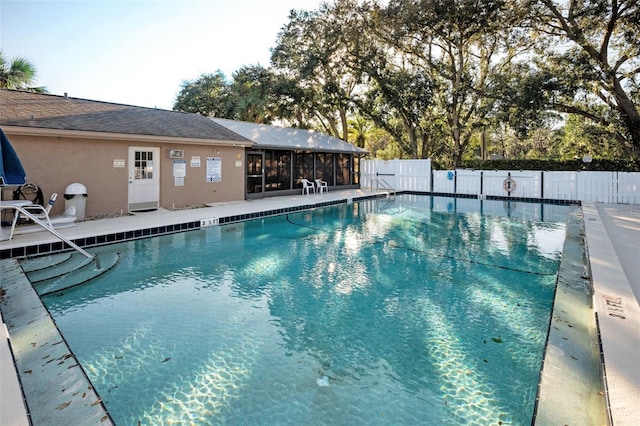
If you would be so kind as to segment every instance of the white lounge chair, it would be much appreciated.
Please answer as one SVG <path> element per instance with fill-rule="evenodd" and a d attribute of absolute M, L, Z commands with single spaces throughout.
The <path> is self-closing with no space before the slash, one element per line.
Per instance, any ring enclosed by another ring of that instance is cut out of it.
<path fill-rule="evenodd" d="M 315 181 L 316 187 L 319 193 L 325 192 L 325 194 L 328 190 L 328 184 L 327 182 L 320 179 L 315 179 Z"/>
<path fill-rule="evenodd" d="M 52 229 L 57 229 L 75 226 L 76 219 L 76 206 L 70 206 L 62 215 L 54 216 L 50 216 L 49 213 L 57 198 L 57 194 L 55 192 L 50 198 L 48 203 L 45 207 L 34 203 L 23 207 L 31 216 L 43 222 Z M 10 237 L 14 235 L 23 234 L 41 231 L 45 228 L 37 224 L 15 227 L 15 220 Z M 20 215 L 28 220 L 32 219 L 19 211 L 15 215 Z"/>
<path fill-rule="evenodd" d="M 310 181 L 302 177 L 301 182 L 303 186 L 302 190 L 302 194 L 306 194 L 309 195 L 310 191 L 309 193 L 310 190 L 314 192 L 315 194 L 315 191 L 314 184 Z"/>
<path fill-rule="evenodd" d="M 53 228 L 53 226 L 49 216 L 50 211 L 57 198 L 57 193 L 53 193 L 49 200 L 46 207 L 32 202 L 28 200 L 20 200 L 2 201 L 1 204 L 2 209 L 11 209 L 15 210 L 10 232 L 7 238 L 3 234 L 2 238 L 11 240 L 15 234 L 17 234 L 16 226 L 21 216 L 29 220 L 28 214 L 37 219 L 42 221 L 51 228 Z"/>
<path fill-rule="evenodd" d="M 53 192 L 45 207 L 44 206 L 34 203 L 23 207 L 30 215 L 45 222 L 52 228 L 52 224 L 49 215 L 49 213 L 57 198 L 58 194 Z M 16 212 L 12 226 L 12 234 L 15 229 L 16 223 L 20 223 L 20 217 L 24 222 L 28 223 L 30 222 L 30 218 L 20 212 Z"/>
<path fill-rule="evenodd" d="M 44 219 L 49 220 L 49 214 L 54 204 L 57 199 L 58 194 L 53 192 L 45 206 L 41 206 L 37 204 L 29 205 L 24 208 L 30 213 L 30 214 L 39 219 Z"/>

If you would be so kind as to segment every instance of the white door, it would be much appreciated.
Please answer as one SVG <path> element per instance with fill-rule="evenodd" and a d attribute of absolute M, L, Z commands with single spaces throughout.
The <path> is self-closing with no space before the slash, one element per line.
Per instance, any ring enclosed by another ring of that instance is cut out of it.
<path fill-rule="evenodd" d="M 159 170 L 160 160 L 160 149 L 147 147 L 129 147 L 129 180 L 128 199 L 129 211 L 135 211 L 155 209 L 159 208 L 160 176 Z"/>

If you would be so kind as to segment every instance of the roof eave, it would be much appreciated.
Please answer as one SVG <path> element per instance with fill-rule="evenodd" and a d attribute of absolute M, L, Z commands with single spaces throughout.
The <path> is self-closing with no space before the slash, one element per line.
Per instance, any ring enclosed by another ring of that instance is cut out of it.
<path fill-rule="evenodd" d="M 322 152 L 324 153 L 329 152 L 333 153 L 356 154 L 367 154 L 369 151 L 349 150 L 331 149 L 325 148 L 311 147 L 295 146 L 287 145 L 265 144 L 261 144 L 257 142 L 254 142 L 253 148 L 258 149 L 267 149 L 286 150 L 293 151 L 316 152 Z"/>
<path fill-rule="evenodd" d="M 125 138 L 129 141 L 140 142 L 163 143 L 178 143 L 194 145 L 208 145 L 250 147 L 255 144 L 249 140 L 227 140 L 205 139 L 149 135 L 143 135 L 124 133 L 99 132 L 79 130 L 67 130 L 18 126 L 8 126 L 2 125 L 3 130 L 8 134 L 30 136 L 40 136 L 59 137 L 83 139 L 117 140 L 121 141 Z"/>

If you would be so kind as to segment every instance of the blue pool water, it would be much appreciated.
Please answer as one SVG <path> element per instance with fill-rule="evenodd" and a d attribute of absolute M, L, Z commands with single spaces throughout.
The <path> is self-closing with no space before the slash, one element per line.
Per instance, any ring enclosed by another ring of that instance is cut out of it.
<path fill-rule="evenodd" d="M 92 282 L 42 299 L 103 400 L 116 424 L 231 424 L 531 424 L 569 207 L 509 202 L 402 195 L 393 200 L 378 199 L 103 247 L 123 254 L 117 268 Z"/>

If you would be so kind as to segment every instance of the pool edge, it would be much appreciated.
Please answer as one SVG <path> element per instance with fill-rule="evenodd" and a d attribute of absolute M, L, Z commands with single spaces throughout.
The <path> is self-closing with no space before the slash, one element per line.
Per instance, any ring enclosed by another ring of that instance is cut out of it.
<path fill-rule="evenodd" d="M 534 415 L 533 424 L 538 425 L 576 424 L 589 425 L 601 425 L 606 423 L 605 406 L 603 387 L 599 371 L 601 362 L 592 299 L 592 288 L 589 270 L 589 264 L 584 233 L 583 211 L 578 208 L 570 211 L 567 218 L 567 229 L 556 284 L 556 288 L 541 371 Z"/>
<path fill-rule="evenodd" d="M 636 358 L 640 352 L 640 308 L 630 284 L 630 278 L 626 274 L 614 247 L 612 239 L 621 237 L 607 231 L 602 213 L 594 202 L 584 202 L 583 208 L 587 245 L 594 289 L 594 307 L 597 318 L 602 360 L 602 371 L 606 388 L 607 411 L 610 424 L 619 425 L 636 425 L 640 415 L 640 370 Z M 636 221 L 634 229 L 617 229 L 619 233 L 640 232 L 640 221 Z"/>
<path fill-rule="evenodd" d="M 594 261 L 598 259 L 607 259 L 612 255 L 616 257 L 615 264 L 606 266 L 614 272 L 600 271 L 599 265 L 593 275 L 596 292 L 593 300 L 600 301 L 596 305 L 593 314 L 597 316 L 606 310 L 607 305 L 603 298 L 605 295 L 609 296 L 607 290 L 611 280 L 615 280 L 622 272 L 620 262 L 615 255 L 615 251 L 611 249 L 612 243 L 602 223 L 602 219 L 594 203 L 583 203 L 583 209 L 585 213 L 585 221 L 590 225 L 585 233 L 589 249 L 588 257 L 593 265 Z M 640 407 L 633 407 L 639 399 L 640 379 L 638 379 L 638 372 L 632 370 L 629 375 L 633 380 L 633 388 L 625 394 L 624 384 L 616 388 L 616 383 L 610 383 L 605 376 L 605 381 L 610 389 L 607 395 L 609 403 L 609 416 L 612 416 L 616 425 L 630 424 L 636 414 Z M 608 354 L 612 346 L 610 341 L 615 334 L 615 326 L 612 333 L 606 329 L 610 327 L 606 324 L 601 326 L 605 331 L 599 342 L 604 351 L 603 356 L 603 373 L 606 374 L 616 368 L 616 364 Z M 640 323 L 637 302 L 632 293 L 626 292 L 624 303 L 625 308 L 631 308 L 633 311 L 635 327 L 631 327 L 632 338 L 637 346 L 631 346 L 637 349 L 640 345 L 637 341 L 640 337 L 638 333 Z M 638 352 L 625 351 L 626 360 L 622 359 L 622 364 L 631 364 Z M 599 247 L 600 239 L 606 239 L 608 247 Z M 360 200 L 357 193 L 351 200 L 355 201 Z M 372 198 L 371 194 L 360 198 Z M 632 413 L 625 418 L 627 411 Z M 605 320 L 605 323 L 609 323 L 610 318 Z M 599 323 L 601 318 L 597 317 Z"/>
<path fill-rule="evenodd" d="M 6 327 L 11 352 L 6 356 L 11 358 L 19 387 L 10 389 L 22 396 L 24 412 L 21 407 L 11 407 L 11 417 L 15 424 L 90 424 L 113 425 L 113 422 L 101 399 L 44 305 L 16 259 L 0 260 L 0 267 L 3 277 L 2 287 L 5 291 L 0 301 L 0 306 L 2 313 L 2 328 Z M 17 401 L 18 395 L 13 394 L 12 399 Z"/>

